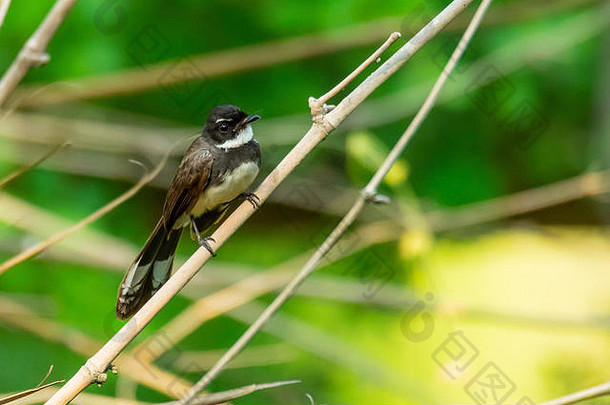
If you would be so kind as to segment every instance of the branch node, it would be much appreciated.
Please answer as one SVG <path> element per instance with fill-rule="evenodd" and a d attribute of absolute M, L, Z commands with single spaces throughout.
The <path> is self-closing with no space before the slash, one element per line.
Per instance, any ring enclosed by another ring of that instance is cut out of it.
<path fill-rule="evenodd" d="M 384 205 L 389 204 L 391 200 L 390 197 L 389 197 L 385 195 L 379 194 L 375 191 L 370 191 L 365 189 L 363 192 L 364 198 L 366 203 L 369 203 L 375 205 Z"/>
<path fill-rule="evenodd" d="M 332 89 L 318 99 L 311 97 L 309 99 L 309 105 L 314 122 L 315 122 L 317 116 L 322 115 L 332 110 L 335 106 L 327 106 L 325 103 L 341 91 L 373 62 L 379 63 L 381 54 L 393 43 L 401 37 L 400 32 L 393 32 L 386 41 L 382 45 L 348 76 Z"/>
<path fill-rule="evenodd" d="M 118 369 L 116 365 L 112 364 L 110 364 L 107 369 L 107 371 L 109 371 L 113 374 L 118 374 Z"/>
<path fill-rule="evenodd" d="M 310 97 L 308 102 L 312 117 L 312 121 L 325 127 L 328 127 L 324 123 L 325 119 L 325 115 L 334 110 L 337 107 L 334 105 L 328 105 L 313 97 Z M 333 130 L 335 126 L 329 123 Z"/>
<path fill-rule="evenodd" d="M 92 384 L 96 384 L 99 388 L 100 387 L 107 381 L 107 375 L 104 371 L 104 373 L 99 373 L 92 382 Z"/>
<path fill-rule="evenodd" d="M 315 122 L 318 117 L 322 115 L 323 115 L 323 103 L 320 103 L 320 101 L 314 97 L 309 97 L 308 102 L 309 107 L 311 111 L 312 118 Z"/>
<path fill-rule="evenodd" d="M 48 53 L 42 52 L 38 53 L 26 54 L 26 56 L 33 66 L 37 67 L 44 64 L 48 63 L 50 61 L 50 57 Z"/>
<path fill-rule="evenodd" d="M 95 384 L 99 387 L 107 381 L 107 376 L 106 371 L 113 368 L 113 365 L 109 365 L 103 372 L 97 371 L 99 368 L 89 358 L 83 367 L 90 376 L 91 384 Z"/>
<path fill-rule="evenodd" d="M 334 105 L 330 105 L 324 104 L 322 107 L 322 111 L 324 115 L 334 110 L 337 107 Z"/>
<path fill-rule="evenodd" d="M 51 60 L 49 54 L 43 51 L 38 49 L 38 46 L 34 43 L 28 41 L 22 51 L 22 58 L 26 61 L 31 65 L 37 67 L 47 63 Z"/>
<path fill-rule="evenodd" d="M 46 52 L 46 48 L 49 42 L 77 0 L 57 0 L 42 22 L 21 49 L 17 57 L 12 63 L 0 80 L 0 107 L 4 105 L 10 95 L 27 73 L 32 66 L 38 66 L 43 64 L 49 62 L 50 58 Z"/>
<path fill-rule="evenodd" d="M 320 128 L 324 135 L 324 140 L 336 127 L 336 125 L 331 122 L 327 119 L 325 115 L 318 115 L 313 118 L 314 126 L 316 126 Z"/>
<path fill-rule="evenodd" d="M 106 382 L 108 378 L 108 374 L 106 373 L 110 372 L 113 374 L 118 374 L 118 370 L 115 364 L 109 364 L 103 372 L 96 372 L 92 373 L 92 380 L 91 384 L 95 384 L 99 387 L 100 387 Z M 89 370 L 91 374 L 91 370 L 89 369 Z"/>

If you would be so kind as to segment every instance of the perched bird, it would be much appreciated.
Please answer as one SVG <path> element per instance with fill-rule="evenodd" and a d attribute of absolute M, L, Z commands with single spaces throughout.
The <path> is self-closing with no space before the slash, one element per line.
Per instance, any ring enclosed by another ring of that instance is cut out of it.
<path fill-rule="evenodd" d="M 132 316 L 169 278 L 178 241 L 184 227 L 191 226 L 191 235 L 214 256 L 215 253 L 208 242 L 211 238 L 205 238 L 201 235 L 218 221 L 230 203 L 239 198 L 245 198 L 257 208 L 259 199 L 253 194 L 245 192 L 257 175 L 261 164 L 261 156 L 259 144 L 253 138 L 251 123 L 259 119 L 259 115 L 248 115 L 236 106 L 230 105 L 221 105 L 211 110 L 200 135 L 189 147 L 183 158 L 167 192 L 161 218 L 146 242 L 143 248 L 127 271 L 119 288 L 116 309 L 116 316 L 122 320 Z"/>

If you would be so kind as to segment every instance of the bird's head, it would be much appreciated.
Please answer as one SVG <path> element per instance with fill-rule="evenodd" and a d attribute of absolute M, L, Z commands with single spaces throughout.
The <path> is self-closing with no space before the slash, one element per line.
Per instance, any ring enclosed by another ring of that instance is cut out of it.
<path fill-rule="evenodd" d="M 220 105 L 211 110 L 204 126 L 202 135 L 218 147 L 227 149 L 239 147 L 249 142 L 253 137 L 253 132 L 251 123 L 261 118 L 257 115 L 248 115 L 239 108 L 233 105 Z"/>

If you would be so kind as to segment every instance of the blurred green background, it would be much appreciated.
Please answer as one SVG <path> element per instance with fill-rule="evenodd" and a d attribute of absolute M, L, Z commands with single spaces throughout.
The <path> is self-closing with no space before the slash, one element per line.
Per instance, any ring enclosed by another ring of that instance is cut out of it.
<path fill-rule="evenodd" d="M 308 403 L 307 393 L 318 403 L 492 403 L 534 403 L 606 381 L 609 355 L 610 212 L 607 200 L 610 122 L 610 15 L 604 1 L 495 1 L 436 106 L 380 190 L 392 198 L 391 205 L 367 207 L 349 237 L 280 312 L 237 360 L 209 388 L 216 392 L 254 383 L 299 379 L 302 383 L 255 393 L 233 403 Z M 0 195 L 0 260 L 5 260 L 87 216 L 132 186 L 144 172 L 132 159 L 151 170 L 171 146 L 182 139 L 162 173 L 134 197 L 80 232 L 0 275 L 0 394 L 32 388 L 53 364 L 52 379 L 68 379 L 122 325 L 113 317 L 116 291 L 123 272 L 158 220 L 166 188 L 189 138 L 196 134 L 212 106 L 227 102 L 264 117 L 254 128 L 264 159 L 260 182 L 310 127 L 307 97 L 322 95 L 340 81 L 396 29 L 404 36 L 382 57 L 383 61 L 449 2 L 336 0 L 332 2 L 272 1 L 180 1 L 151 4 L 108 0 L 78 2 L 49 44 L 50 63 L 29 72 L 0 120 L 0 179 L 30 163 L 64 140 L 71 144 L 2 188 Z M 122 364 L 102 387 L 90 387 L 86 393 L 151 402 L 160 402 L 180 393 L 181 382 L 195 382 L 236 339 L 276 293 L 267 293 L 201 325 L 193 318 L 194 331 L 178 342 L 162 333 L 146 341 L 194 301 L 314 249 L 340 219 L 418 109 L 475 10 L 473 5 L 376 91 L 289 176 L 272 197 L 220 250 L 195 280 L 159 314 L 128 349 L 145 341 L 141 354 L 162 346 L 167 352 L 154 362 L 155 370 Z M 53 4 L 50 0 L 12 3 L 0 32 L 0 68 L 4 72 Z M 504 378 L 504 387 L 480 396 L 490 366 Z M 177 252 L 186 259 L 198 246 L 184 236 Z M 331 102 L 336 102 L 375 68 L 371 68 Z M 292 275 L 299 267 L 291 261 L 282 268 Z M 100 403 L 80 396 L 74 403 Z"/>

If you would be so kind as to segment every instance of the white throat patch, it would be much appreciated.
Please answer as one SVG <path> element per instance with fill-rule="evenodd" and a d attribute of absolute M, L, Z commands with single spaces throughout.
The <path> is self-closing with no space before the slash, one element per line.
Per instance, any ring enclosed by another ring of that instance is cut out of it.
<path fill-rule="evenodd" d="M 249 142 L 253 139 L 253 130 L 251 126 L 252 125 L 248 125 L 238 133 L 234 138 L 230 139 L 219 145 L 216 146 L 219 148 L 228 149 L 232 148 L 236 148 L 244 145 Z"/>

